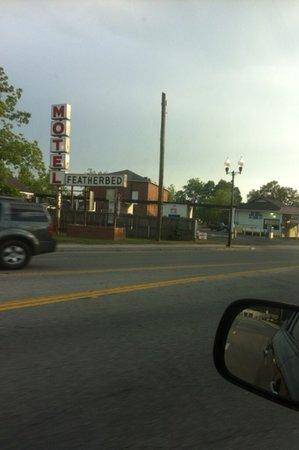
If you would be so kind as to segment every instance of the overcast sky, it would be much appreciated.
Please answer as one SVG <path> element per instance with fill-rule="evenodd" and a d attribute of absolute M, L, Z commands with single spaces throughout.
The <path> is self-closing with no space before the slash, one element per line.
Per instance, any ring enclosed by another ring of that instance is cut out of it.
<path fill-rule="evenodd" d="M 168 103 L 167 112 L 165 176 L 165 185 L 172 183 L 179 189 L 190 177 L 198 177 L 204 180 L 225 178 L 223 162 L 227 156 L 236 163 L 242 154 L 246 162 L 243 174 L 236 181 L 244 196 L 251 189 L 275 178 L 283 185 L 299 188 L 299 1 L 282 1 L 253 0 L 249 1 L 135 0 L 71 0 L 0 0 L 0 62 L 14 85 L 23 88 L 22 108 L 32 113 L 31 122 L 25 133 L 28 138 L 38 140 L 47 164 L 49 163 L 50 104 L 69 102 L 72 106 L 72 130 L 71 171 L 83 172 L 88 168 L 111 171 L 129 169 L 154 180 L 158 180 L 158 169 L 161 91 L 166 91 Z"/>

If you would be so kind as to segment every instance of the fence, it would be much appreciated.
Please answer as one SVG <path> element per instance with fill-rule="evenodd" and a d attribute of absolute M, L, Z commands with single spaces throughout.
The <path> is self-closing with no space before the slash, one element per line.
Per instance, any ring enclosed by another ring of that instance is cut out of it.
<path fill-rule="evenodd" d="M 116 226 L 126 228 L 126 237 L 137 238 L 154 239 L 156 235 L 157 217 L 132 215 L 119 215 L 115 221 Z M 66 232 L 68 224 L 82 224 L 97 226 L 108 226 L 114 223 L 114 214 L 94 212 L 88 212 L 72 210 L 61 210 L 60 232 Z M 196 229 L 196 220 L 183 218 L 173 218 L 163 217 L 162 226 L 162 240 L 194 240 Z"/>
<path fill-rule="evenodd" d="M 117 222 L 118 226 L 125 227 L 127 237 L 135 237 L 151 239 L 155 238 L 157 226 L 157 217 L 145 216 L 129 216 L 121 215 Z M 195 236 L 195 220 L 182 218 L 173 218 L 163 217 L 162 224 L 162 231 L 161 236 L 163 240 L 193 240 Z"/>

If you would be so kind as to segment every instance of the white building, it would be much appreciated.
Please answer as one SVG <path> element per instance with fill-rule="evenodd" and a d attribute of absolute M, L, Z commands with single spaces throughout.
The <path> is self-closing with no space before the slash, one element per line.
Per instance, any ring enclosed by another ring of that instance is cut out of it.
<path fill-rule="evenodd" d="M 234 220 L 235 228 L 238 233 L 266 234 L 270 231 L 273 231 L 274 235 L 280 236 L 282 234 L 283 218 L 283 214 L 281 210 L 282 206 L 281 203 L 274 200 L 266 199 L 258 199 L 249 202 L 236 208 Z"/>
<path fill-rule="evenodd" d="M 292 237 L 299 238 L 299 207 L 284 206 L 278 201 L 270 199 L 265 199 L 261 198 L 249 202 L 236 208 L 234 218 L 234 227 L 238 234 L 248 234 L 267 235 L 269 231 L 272 231 L 274 236 Z"/>

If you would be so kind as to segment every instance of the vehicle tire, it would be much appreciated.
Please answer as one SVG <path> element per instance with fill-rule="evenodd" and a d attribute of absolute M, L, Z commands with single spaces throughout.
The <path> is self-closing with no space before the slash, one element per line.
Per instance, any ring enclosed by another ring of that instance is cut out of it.
<path fill-rule="evenodd" d="M 15 270 L 20 269 L 26 266 L 29 262 L 31 258 L 32 254 L 30 247 L 26 243 L 21 240 L 13 239 L 15 240 L 8 240 L 0 244 L 0 267 L 4 269 Z"/>

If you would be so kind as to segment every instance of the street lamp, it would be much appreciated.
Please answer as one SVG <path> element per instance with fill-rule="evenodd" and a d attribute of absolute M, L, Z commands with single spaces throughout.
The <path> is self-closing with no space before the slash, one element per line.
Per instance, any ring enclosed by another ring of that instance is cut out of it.
<path fill-rule="evenodd" d="M 234 194 L 234 180 L 236 175 L 241 174 L 243 170 L 244 162 L 243 158 L 241 157 L 238 162 L 238 170 L 230 170 L 231 166 L 231 164 L 229 158 L 226 159 L 224 165 L 226 174 L 232 176 L 231 187 L 231 199 L 230 210 L 229 223 L 229 227 L 228 238 L 227 247 L 231 247 L 231 241 L 233 229 L 233 216 Z"/>

